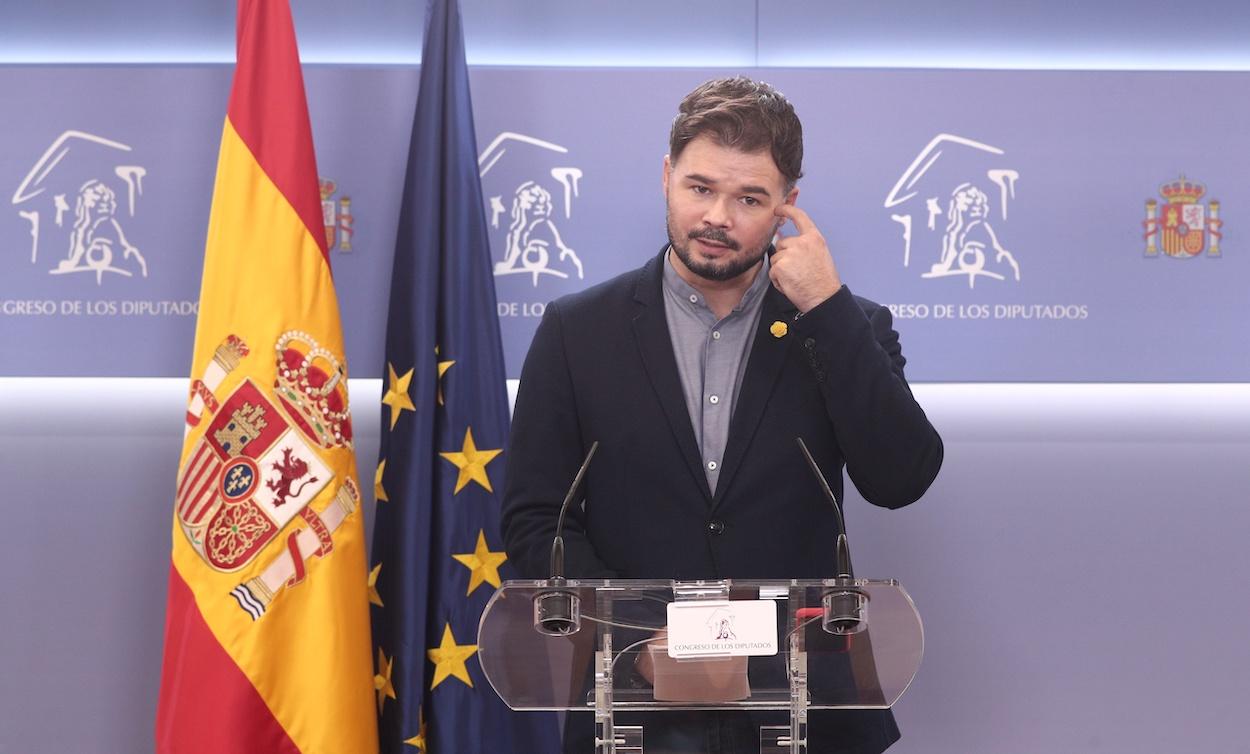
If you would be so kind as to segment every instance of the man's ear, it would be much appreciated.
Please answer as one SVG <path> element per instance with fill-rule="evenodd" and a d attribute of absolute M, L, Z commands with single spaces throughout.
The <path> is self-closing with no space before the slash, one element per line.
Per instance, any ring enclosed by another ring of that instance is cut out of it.
<path fill-rule="evenodd" d="M 670 155 L 666 154 L 663 159 L 662 180 L 662 190 L 666 201 L 668 197 L 668 186 L 672 168 Z"/>
<path fill-rule="evenodd" d="M 783 200 L 783 203 L 793 205 L 797 204 L 797 197 L 799 193 L 799 187 L 795 186 L 788 192 Z"/>

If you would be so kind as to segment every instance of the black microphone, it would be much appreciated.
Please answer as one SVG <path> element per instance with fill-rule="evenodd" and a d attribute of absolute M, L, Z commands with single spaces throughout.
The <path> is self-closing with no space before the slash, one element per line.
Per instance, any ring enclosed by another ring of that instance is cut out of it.
<path fill-rule="evenodd" d="M 534 596 L 535 616 L 535 629 L 544 635 L 566 636 L 578 632 L 580 625 L 579 606 L 580 600 L 576 593 L 563 588 L 567 582 L 564 576 L 564 545 L 562 533 L 567 510 L 574 499 L 599 444 L 595 440 L 575 477 L 562 504 L 552 545 L 550 561 L 550 577 L 546 583 L 558 589 L 541 591 Z"/>
<path fill-rule="evenodd" d="M 867 593 L 856 587 L 843 514 L 841 506 L 802 438 L 796 437 L 796 442 L 799 446 L 823 493 L 835 511 L 839 528 L 835 552 L 837 575 L 832 588 L 821 595 L 824 609 L 822 625 L 829 634 L 846 635 L 861 632 L 866 626 L 864 615 L 868 599 Z"/>

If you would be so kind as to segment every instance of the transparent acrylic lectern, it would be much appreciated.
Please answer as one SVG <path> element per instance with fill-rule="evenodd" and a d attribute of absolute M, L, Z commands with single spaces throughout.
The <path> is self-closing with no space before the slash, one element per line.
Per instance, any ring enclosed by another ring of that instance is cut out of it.
<path fill-rule="evenodd" d="M 639 726 L 614 725 L 616 711 L 711 710 L 788 711 L 790 724 L 762 728 L 760 750 L 767 754 L 807 752 L 807 712 L 814 709 L 885 709 L 898 701 L 916 674 L 923 654 L 923 627 L 911 598 L 897 582 L 858 579 L 686 582 L 654 580 L 508 581 L 496 592 L 482 615 L 478 636 L 479 658 L 485 675 L 502 700 L 515 710 L 563 710 L 595 714 L 595 754 L 645 754 L 646 732 Z"/>

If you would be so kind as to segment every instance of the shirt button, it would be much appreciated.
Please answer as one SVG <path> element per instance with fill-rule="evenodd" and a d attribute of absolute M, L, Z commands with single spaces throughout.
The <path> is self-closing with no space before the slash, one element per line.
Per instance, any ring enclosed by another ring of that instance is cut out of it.
<path fill-rule="evenodd" d="M 709 522 L 707 527 L 710 533 L 717 535 L 721 535 L 725 530 L 725 523 L 719 520 L 713 520 Z"/>
<path fill-rule="evenodd" d="M 698 296 L 692 293 L 689 297 L 689 301 L 693 304 L 697 304 L 698 302 Z"/>
<path fill-rule="evenodd" d="M 718 463 L 714 460 L 707 463 L 707 468 L 711 471 L 715 471 L 718 467 Z"/>
<path fill-rule="evenodd" d="M 714 405 L 719 403 L 720 399 L 718 395 L 711 395 L 709 398 L 709 402 Z"/>
<path fill-rule="evenodd" d="M 719 340 L 721 337 L 721 333 L 718 331 L 713 331 L 712 334 L 712 338 L 715 340 Z"/>

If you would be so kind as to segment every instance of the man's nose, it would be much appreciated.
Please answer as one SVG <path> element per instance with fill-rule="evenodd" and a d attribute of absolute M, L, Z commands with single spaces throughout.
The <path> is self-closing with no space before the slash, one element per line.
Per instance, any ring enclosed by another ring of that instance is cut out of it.
<path fill-rule="evenodd" d="M 703 220 L 706 224 L 716 227 L 729 227 L 732 223 L 733 210 L 731 200 L 727 197 L 718 197 L 710 203 L 705 212 Z"/>

